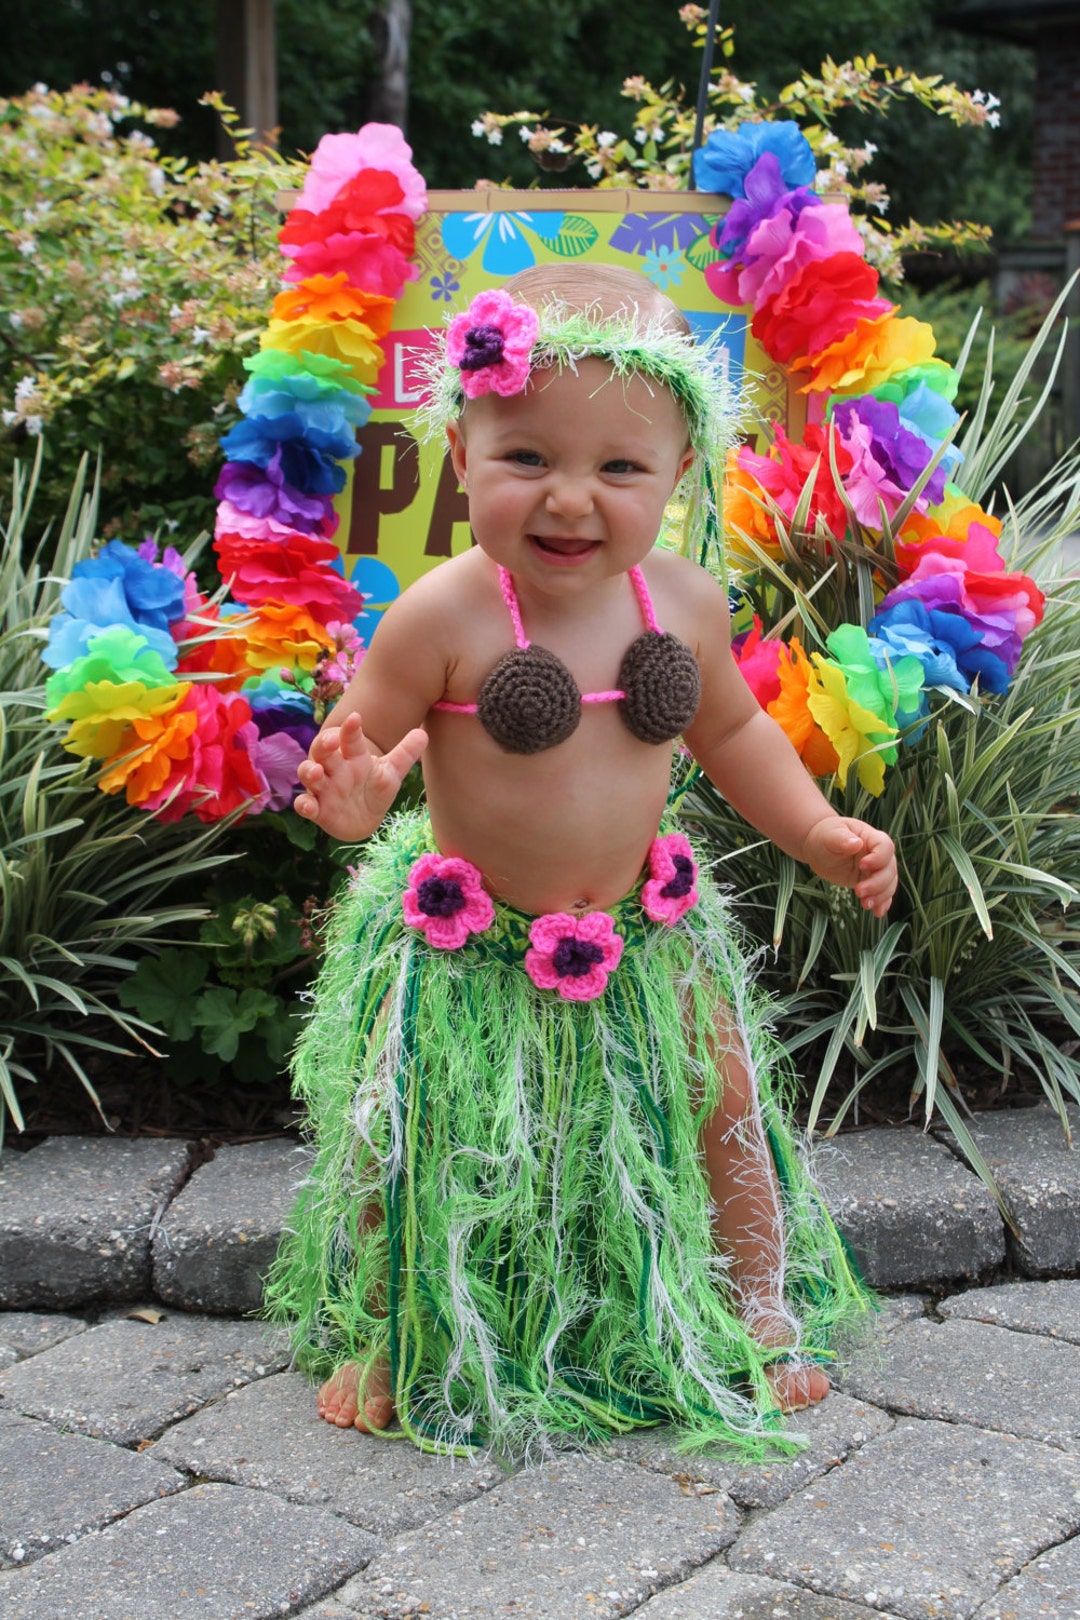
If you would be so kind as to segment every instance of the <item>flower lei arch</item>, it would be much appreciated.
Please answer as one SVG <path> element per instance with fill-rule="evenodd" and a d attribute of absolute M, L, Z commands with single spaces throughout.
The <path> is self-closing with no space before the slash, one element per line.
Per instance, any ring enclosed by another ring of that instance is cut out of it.
<path fill-rule="evenodd" d="M 934 330 L 880 297 L 878 272 L 865 260 L 865 243 L 845 204 L 826 201 L 812 190 L 816 170 L 812 150 L 796 124 L 780 121 L 715 131 L 694 158 L 697 184 L 732 195 L 732 207 L 713 233 L 721 259 L 704 270 L 709 287 L 727 304 L 752 308 L 752 333 L 809 398 L 810 425 L 797 445 L 779 428 L 765 456 L 744 447 L 730 453 L 724 487 L 724 535 L 737 563 L 759 578 L 803 549 L 844 566 L 844 551 L 854 537 L 875 603 L 867 623 L 841 623 L 823 636 L 823 650 L 805 651 L 797 637 L 764 636 L 760 616 L 734 640 L 736 657 L 760 704 L 777 719 L 813 774 L 845 780 L 853 767 L 863 788 L 880 795 L 886 765 L 896 762 L 898 740 L 915 740 L 926 722 L 931 691 L 1003 693 L 1016 669 L 1023 640 L 1043 616 L 1044 597 L 1029 575 L 1007 572 L 998 548 L 1002 525 L 949 481 L 962 458 L 955 447 L 957 372 L 935 354 Z"/>
<path fill-rule="evenodd" d="M 175 549 L 113 541 L 75 567 L 44 649 L 48 719 L 69 722 L 64 747 L 103 763 L 98 785 L 168 820 L 287 808 L 297 788 L 296 767 L 365 650 L 356 628 L 364 598 L 343 577 L 333 504 L 366 417 L 396 299 L 412 277 L 415 224 L 426 208 L 426 188 L 396 127 L 370 124 L 355 135 L 324 136 L 279 240 L 289 265 L 239 403 L 244 417 L 225 437 L 214 545 L 223 587 L 208 601 Z M 794 123 L 748 123 L 713 133 L 694 161 L 699 186 L 734 198 L 713 236 L 721 257 L 704 274 L 723 303 L 752 307 L 753 334 L 815 403 L 801 444 L 779 431 L 765 456 L 744 447 L 731 453 L 724 487 L 724 525 L 734 557 L 752 574 L 789 554 L 792 530 L 838 549 L 854 526 L 864 547 L 886 539 L 874 575 L 876 611 L 867 624 L 838 624 L 815 651 L 764 633 L 759 618 L 735 636 L 735 657 L 759 701 L 780 722 L 811 772 L 845 781 L 853 767 L 865 789 L 878 793 L 901 736 L 917 735 L 933 689 L 1003 691 L 1016 668 L 1023 638 L 1042 617 L 1043 595 L 1026 575 L 1007 572 L 997 547 L 1002 525 L 947 481 L 960 456 L 951 445 L 957 374 L 934 354 L 934 332 L 884 300 L 848 209 L 815 195 L 813 152 Z"/>

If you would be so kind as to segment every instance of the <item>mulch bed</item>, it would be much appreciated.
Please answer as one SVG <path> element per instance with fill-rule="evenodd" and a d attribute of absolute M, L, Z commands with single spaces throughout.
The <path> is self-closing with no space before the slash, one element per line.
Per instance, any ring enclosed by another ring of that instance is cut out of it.
<path fill-rule="evenodd" d="M 22 1082 L 18 1091 L 27 1129 L 21 1134 L 8 1127 L 4 1145 L 17 1151 L 33 1147 L 46 1137 L 61 1134 L 114 1134 L 121 1137 L 181 1138 L 201 1142 L 206 1150 L 225 1143 L 239 1144 L 299 1131 L 301 1115 L 291 1099 L 287 1077 L 270 1075 L 262 1085 L 244 1085 L 222 1077 L 212 1082 L 178 1085 L 155 1058 L 97 1054 L 87 1064 L 101 1103 L 100 1113 L 79 1081 L 58 1062 L 34 1087 Z M 899 1068 L 881 1075 L 861 1092 L 857 1108 L 848 1113 L 841 1131 L 923 1121 L 922 1098 L 909 1102 L 905 1076 Z M 1013 1076 L 1003 1092 L 1000 1075 L 975 1070 L 959 1073 L 963 1101 L 973 1113 L 1030 1106 L 1043 1098 L 1042 1088 L 1033 1074 Z M 831 1088 L 828 1100 L 834 1109 L 847 1094 L 849 1081 L 843 1076 Z M 826 1128 L 832 1112 L 827 1104 L 818 1122 L 818 1130 Z M 796 1110 L 796 1119 L 805 1124 L 809 1097 Z"/>

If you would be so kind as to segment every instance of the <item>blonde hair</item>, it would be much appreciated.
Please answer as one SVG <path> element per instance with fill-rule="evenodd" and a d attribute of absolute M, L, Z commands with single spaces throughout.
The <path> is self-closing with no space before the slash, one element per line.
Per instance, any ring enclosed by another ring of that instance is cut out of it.
<path fill-rule="evenodd" d="M 660 325 L 662 329 L 688 337 L 691 329 L 685 315 L 672 300 L 639 272 L 622 267 L 607 265 L 556 264 L 530 267 L 513 275 L 502 284 L 503 291 L 541 313 L 548 305 L 588 315 L 599 323 L 621 317 L 630 318 L 643 327 Z"/>

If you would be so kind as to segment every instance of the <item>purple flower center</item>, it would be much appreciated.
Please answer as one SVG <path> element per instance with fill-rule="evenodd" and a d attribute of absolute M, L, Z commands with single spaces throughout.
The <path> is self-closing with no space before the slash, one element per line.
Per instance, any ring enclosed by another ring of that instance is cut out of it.
<path fill-rule="evenodd" d="M 465 336 L 465 353 L 460 363 L 461 371 L 476 371 L 500 363 L 504 356 L 504 334 L 499 327 L 492 324 L 480 324 L 469 329 Z"/>
<path fill-rule="evenodd" d="M 418 886 L 416 891 L 418 907 L 427 916 L 445 918 L 450 917 L 465 907 L 466 901 L 460 884 L 455 880 L 430 877 L 423 880 Z"/>
<path fill-rule="evenodd" d="M 681 854 L 676 854 L 671 858 L 677 874 L 660 890 L 662 898 L 683 898 L 690 892 L 694 881 L 694 864 L 690 858 Z"/>
<path fill-rule="evenodd" d="M 561 939 L 553 955 L 553 966 L 560 977 L 582 977 L 589 973 L 593 967 L 603 961 L 604 953 L 601 946 L 569 935 Z"/>

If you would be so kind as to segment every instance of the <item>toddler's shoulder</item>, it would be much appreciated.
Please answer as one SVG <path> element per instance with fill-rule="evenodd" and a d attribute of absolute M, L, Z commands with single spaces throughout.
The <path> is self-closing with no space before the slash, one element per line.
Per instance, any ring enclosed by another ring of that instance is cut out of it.
<path fill-rule="evenodd" d="M 647 560 L 643 569 L 660 622 L 670 621 L 670 627 L 686 637 L 703 623 L 727 614 L 727 598 L 723 589 L 711 573 L 696 562 L 679 554 L 655 548 Z"/>
<path fill-rule="evenodd" d="M 428 626 L 445 625 L 449 617 L 459 611 L 469 592 L 467 577 L 469 570 L 461 568 L 467 559 L 463 556 L 457 556 L 438 563 L 409 585 L 384 613 L 384 620 L 401 628 L 413 631 Z"/>

